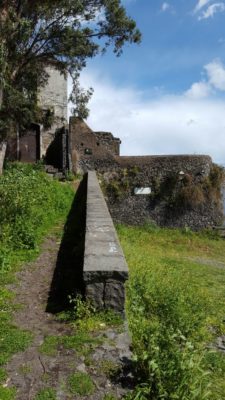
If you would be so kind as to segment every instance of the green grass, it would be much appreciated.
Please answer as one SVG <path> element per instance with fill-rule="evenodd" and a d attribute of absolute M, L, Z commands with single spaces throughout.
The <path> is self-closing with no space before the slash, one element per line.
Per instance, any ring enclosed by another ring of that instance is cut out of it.
<path fill-rule="evenodd" d="M 7 376 L 5 370 L 1 368 L 0 369 L 0 384 L 4 382 L 5 381 Z"/>
<path fill-rule="evenodd" d="M 73 326 L 81 332 L 89 332 L 100 331 L 106 329 L 106 327 L 113 327 L 118 328 L 123 324 L 123 320 L 120 314 L 117 313 L 110 309 L 101 311 L 96 311 L 90 302 L 82 300 L 81 296 L 77 296 L 76 298 L 70 298 L 70 302 L 72 306 L 70 310 L 65 312 L 62 312 L 57 315 L 58 320 L 63 321 L 71 322 Z"/>
<path fill-rule="evenodd" d="M 61 337 L 53 336 L 47 336 L 44 340 L 39 349 L 39 351 L 43 354 L 50 356 L 55 356 L 57 353 L 60 342 Z"/>
<path fill-rule="evenodd" d="M 209 232 L 193 233 L 188 230 L 162 229 L 148 225 L 144 227 L 132 227 L 118 226 L 118 232 L 130 269 L 130 278 L 127 287 L 127 311 L 133 343 L 137 372 L 140 383 L 133 397 L 155 400 L 163 398 L 170 399 L 220 400 L 225 397 L 224 373 L 225 369 L 225 356 L 221 353 L 209 350 L 209 346 L 216 341 L 216 337 L 225 333 L 224 305 L 225 301 L 225 269 L 204 265 L 204 260 L 225 262 L 224 240 Z M 196 260 L 202 257 L 202 265 Z"/>
<path fill-rule="evenodd" d="M 95 386 L 92 380 L 88 374 L 80 372 L 78 372 L 71 375 L 68 380 L 68 384 L 70 392 L 75 395 L 85 396 L 93 394 L 95 391 Z"/>
<path fill-rule="evenodd" d="M 50 388 L 45 388 L 41 390 L 40 390 L 38 394 L 36 395 L 34 400 L 56 400 L 56 391 L 54 389 Z"/>
<path fill-rule="evenodd" d="M 68 335 L 58 336 L 47 336 L 44 341 L 40 348 L 40 352 L 49 356 L 56 356 L 58 349 L 62 346 L 67 349 L 72 349 L 81 354 L 86 355 L 91 352 L 93 348 L 102 343 L 100 338 L 91 336 L 83 331 L 78 331 L 74 335 L 66 336 Z"/>
<path fill-rule="evenodd" d="M 15 390 L 12 388 L 5 388 L 0 386 L 0 399 L 3 400 L 14 400 L 15 396 Z"/>
<path fill-rule="evenodd" d="M 107 393 L 109 394 L 105 394 L 103 398 L 103 400 L 117 400 L 118 398 L 113 394 Z"/>
<path fill-rule="evenodd" d="M 110 360 L 105 359 L 101 361 L 100 361 L 99 365 L 98 370 L 106 375 L 109 379 L 114 377 L 120 373 L 121 369 L 121 365 Z"/>
<path fill-rule="evenodd" d="M 0 367 L 4 365 L 15 352 L 22 351 L 28 346 L 32 339 L 32 335 L 28 332 L 24 332 L 13 325 L 12 320 L 12 313 L 16 310 L 17 306 L 13 303 L 13 294 L 8 290 L 7 285 L 15 281 L 15 274 L 24 262 L 33 260 L 39 253 L 39 247 L 45 235 L 57 224 L 61 224 L 65 219 L 69 211 L 74 196 L 74 192 L 69 184 L 63 185 L 56 181 L 52 180 L 42 171 L 40 166 L 16 163 L 8 164 L 8 167 L 0 177 Z M 1 387 L 0 392 L 0 400 L 14 399 L 14 390 Z M 1 369 L 0 376 L 1 382 L 5 379 L 3 369 Z"/>

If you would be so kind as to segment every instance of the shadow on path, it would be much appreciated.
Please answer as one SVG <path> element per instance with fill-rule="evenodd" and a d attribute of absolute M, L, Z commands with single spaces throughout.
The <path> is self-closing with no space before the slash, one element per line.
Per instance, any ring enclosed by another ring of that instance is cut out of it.
<path fill-rule="evenodd" d="M 85 233 L 86 205 L 87 178 L 85 175 L 76 192 L 72 206 L 67 218 L 61 243 L 50 289 L 46 311 L 50 313 L 56 313 L 69 308 L 68 295 L 76 296 L 79 293 L 84 294 L 83 273 L 83 263 L 84 255 Z"/>

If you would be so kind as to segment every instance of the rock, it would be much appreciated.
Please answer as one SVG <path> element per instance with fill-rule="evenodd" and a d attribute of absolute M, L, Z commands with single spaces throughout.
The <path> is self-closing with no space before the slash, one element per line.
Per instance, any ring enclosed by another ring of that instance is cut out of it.
<path fill-rule="evenodd" d="M 86 367 L 84 363 L 83 363 L 79 365 L 75 368 L 80 372 L 86 373 L 87 372 Z"/>

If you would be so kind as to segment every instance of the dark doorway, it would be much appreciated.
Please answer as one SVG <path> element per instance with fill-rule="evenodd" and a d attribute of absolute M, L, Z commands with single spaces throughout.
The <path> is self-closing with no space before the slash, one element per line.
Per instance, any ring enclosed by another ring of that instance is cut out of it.
<path fill-rule="evenodd" d="M 35 162 L 40 159 L 40 126 L 36 124 L 32 124 L 30 128 L 27 130 L 25 134 L 21 135 L 20 134 L 19 143 L 19 161 L 24 162 L 32 163 Z"/>

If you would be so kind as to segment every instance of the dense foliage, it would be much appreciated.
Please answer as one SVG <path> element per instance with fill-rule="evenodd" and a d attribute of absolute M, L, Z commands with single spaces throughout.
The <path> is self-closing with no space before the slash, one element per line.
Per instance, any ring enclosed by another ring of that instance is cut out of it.
<path fill-rule="evenodd" d="M 139 384 L 135 392 L 128 398 L 146 400 L 172 399 L 187 400 L 220 400 L 225 397 L 224 375 L 225 371 L 225 355 L 214 348 L 217 339 L 225 334 L 224 313 L 224 300 L 225 269 L 218 269 L 217 262 L 225 262 L 224 240 L 205 233 L 200 234 L 184 231 L 161 229 L 149 226 L 141 228 L 135 228 L 119 226 L 119 234 L 130 269 L 130 279 L 127 288 L 127 310 L 130 330 L 132 337 L 137 376 Z"/>
<path fill-rule="evenodd" d="M 37 107 L 37 87 L 45 84 L 48 78 L 46 71 L 46 66 L 53 66 L 62 73 L 70 73 L 74 82 L 74 89 L 71 98 L 77 102 L 77 114 L 85 113 L 84 105 L 92 92 L 85 93 L 81 90 L 78 83 L 79 72 L 85 65 L 86 59 L 95 56 L 98 52 L 103 51 L 110 45 L 114 45 L 114 52 L 119 55 L 125 42 L 140 42 L 140 33 L 137 29 L 134 21 L 126 15 L 126 11 L 119 0 L 13 0 L 2 0 L 0 4 L 0 128 L 1 138 L 9 134 L 9 127 L 16 124 L 24 126 L 32 121 L 37 121 L 39 111 Z"/>
<path fill-rule="evenodd" d="M 68 211 L 68 206 L 71 201 L 72 195 L 72 190 L 66 186 L 62 188 L 62 184 L 49 178 L 44 172 L 38 170 L 39 166 L 33 168 L 31 165 L 20 165 L 16 163 L 8 167 L 3 176 L 0 177 L 0 241 L 3 245 L 12 249 L 34 249 L 40 237 L 40 233 L 45 226 L 51 223 L 61 215 Z"/>

